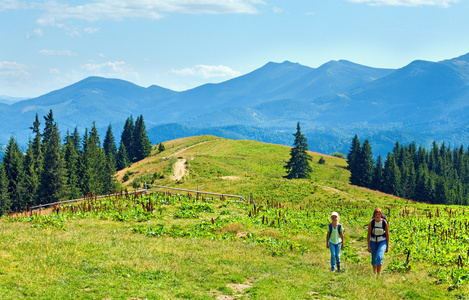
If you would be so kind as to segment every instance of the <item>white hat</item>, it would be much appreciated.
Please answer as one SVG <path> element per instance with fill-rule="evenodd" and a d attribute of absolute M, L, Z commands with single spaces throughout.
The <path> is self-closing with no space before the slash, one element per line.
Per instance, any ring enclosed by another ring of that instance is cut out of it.
<path fill-rule="evenodd" d="M 334 216 L 340 217 L 338 216 L 340 215 L 336 212 L 332 212 L 331 217 Z"/>

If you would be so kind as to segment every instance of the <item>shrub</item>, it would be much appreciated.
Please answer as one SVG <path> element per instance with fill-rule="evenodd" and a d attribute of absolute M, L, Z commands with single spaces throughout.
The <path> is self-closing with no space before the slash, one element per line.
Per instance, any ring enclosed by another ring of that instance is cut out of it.
<path fill-rule="evenodd" d="M 336 152 L 335 152 L 330 155 L 336 157 L 340 158 L 345 159 L 346 159 L 346 155 L 342 153 Z"/>

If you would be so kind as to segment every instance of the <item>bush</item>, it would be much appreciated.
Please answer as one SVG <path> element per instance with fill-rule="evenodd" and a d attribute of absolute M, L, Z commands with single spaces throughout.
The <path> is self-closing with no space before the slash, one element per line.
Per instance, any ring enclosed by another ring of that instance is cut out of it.
<path fill-rule="evenodd" d="M 130 179 L 130 175 L 129 172 L 126 172 L 123 177 L 122 181 L 124 182 L 129 180 Z"/>
<path fill-rule="evenodd" d="M 318 162 L 320 164 L 325 164 L 326 162 L 322 156 L 321 156 Z"/>
<path fill-rule="evenodd" d="M 336 152 L 335 152 L 330 155 L 336 157 L 340 158 L 345 159 L 346 159 L 346 155 L 342 153 Z"/>

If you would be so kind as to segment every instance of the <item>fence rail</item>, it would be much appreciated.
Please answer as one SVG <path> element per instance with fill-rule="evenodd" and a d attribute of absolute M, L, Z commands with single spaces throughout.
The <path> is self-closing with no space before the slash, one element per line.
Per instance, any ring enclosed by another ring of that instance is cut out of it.
<path fill-rule="evenodd" d="M 192 190 L 169 187 L 157 185 L 153 185 L 145 183 L 145 188 L 130 192 L 109 194 L 107 195 L 94 196 L 93 198 L 100 198 L 127 195 L 146 193 L 148 191 L 156 191 L 149 188 L 152 187 L 166 189 L 176 190 L 194 193 L 199 194 L 213 195 L 225 197 L 237 198 L 245 202 L 250 202 L 244 199 L 242 195 L 235 195 L 207 192 L 196 190 Z M 90 198 L 88 197 L 84 197 L 76 199 L 62 201 L 43 204 L 37 205 L 30 207 L 31 210 L 45 209 L 51 206 L 59 204 L 64 204 L 82 201 Z"/>
<path fill-rule="evenodd" d="M 92 198 L 90 197 L 84 197 L 76 199 L 75 199 L 56 202 L 37 205 L 30 208 L 31 210 L 44 209 L 50 206 L 58 204 L 63 204 L 81 201 Z M 93 198 L 97 198 L 97 199 L 101 198 L 118 196 L 127 195 L 132 195 L 146 193 L 148 189 L 140 189 L 135 191 L 122 193 L 117 193 L 105 195 L 95 196 L 91 197 Z"/>
<path fill-rule="evenodd" d="M 199 194 L 215 195 L 224 197 L 228 197 L 237 198 L 245 202 L 249 202 L 240 195 L 233 195 L 216 193 L 200 191 L 199 191 L 197 187 L 197 190 L 180 189 L 180 188 L 169 187 L 157 185 L 153 185 L 145 183 L 145 188 L 148 190 L 153 190 L 147 187 L 154 187 L 158 188 L 175 190 L 189 192 Z"/>

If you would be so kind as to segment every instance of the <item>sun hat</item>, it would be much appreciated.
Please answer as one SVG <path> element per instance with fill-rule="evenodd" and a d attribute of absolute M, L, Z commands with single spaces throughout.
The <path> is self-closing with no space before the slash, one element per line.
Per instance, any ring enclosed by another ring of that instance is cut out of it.
<path fill-rule="evenodd" d="M 336 212 L 332 212 L 331 217 L 334 216 L 340 217 L 338 216 L 340 215 Z"/>

